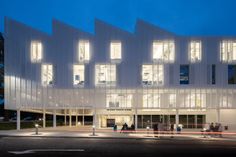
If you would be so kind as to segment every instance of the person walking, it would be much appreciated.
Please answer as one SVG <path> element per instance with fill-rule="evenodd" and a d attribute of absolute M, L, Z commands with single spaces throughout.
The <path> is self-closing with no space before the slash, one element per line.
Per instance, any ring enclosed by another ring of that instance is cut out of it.
<path fill-rule="evenodd" d="M 171 138 L 175 137 L 173 136 L 174 134 L 174 125 L 175 124 L 171 123 L 170 128 L 171 134 Z"/>

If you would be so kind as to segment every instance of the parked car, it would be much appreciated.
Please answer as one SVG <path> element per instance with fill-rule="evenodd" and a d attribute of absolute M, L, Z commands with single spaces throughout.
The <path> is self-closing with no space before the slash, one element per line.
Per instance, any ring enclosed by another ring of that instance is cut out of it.
<path fill-rule="evenodd" d="M 15 122 L 17 119 L 17 117 L 13 117 L 8 120 L 11 122 Z"/>
<path fill-rule="evenodd" d="M 0 121 L 3 121 L 4 119 L 4 117 L 0 117 Z"/>
<path fill-rule="evenodd" d="M 24 117 L 22 121 L 31 121 L 35 120 L 31 117 L 25 117 L 25 119 Z"/>

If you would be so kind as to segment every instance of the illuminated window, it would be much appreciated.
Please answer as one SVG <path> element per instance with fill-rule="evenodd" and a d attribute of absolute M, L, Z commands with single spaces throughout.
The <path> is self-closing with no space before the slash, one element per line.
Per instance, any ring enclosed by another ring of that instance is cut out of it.
<path fill-rule="evenodd" d="M 121 59 L 121 42 L 111 42 L 110 47 L 110 56 L 111 60 L 117 60 Z"/>
<path fill-rule="evenodd" d="M 225 40 L 221 42 L 221 53 L 220 57 L 222 58 L 220 58 L 222 62 L 229 62 L 236 61 L 236 41 L 229 40 Z"/>
<path fill-rule="evenodd" d="M 84 68 L 85 70 L 84 65 L 73 65 L 73 84 L 76 86 L 84 86 Z"/>
<path fill-rule="evenodd" d="M 174 41 L 154 41 L 153 44 L 153 60 L 155 61 L 174 62 L 175 58 L 175 48 Z"/>
<path fill-rule="evenodd" d="M 169 97 L 169 107 L 176 107 L 176 94 L 170 94 Z"/>
<path fill-rule="evenodd" d="M 145 86 L 154 86 L 163 85 L 164 83 L 164 76 L 163 65 L 142 65 L 142 84 Z"/>
<path fill-rule="evenodd" d="M 31 44 L 31 62 L 40 62 L 42 59 L 42 43 L 37 41 L 32 41 Z"/>
<path fill-rule="evenodd" d="M 95 85 L 97 86 L 101 86 L 99 85 L 104 86 L 104 85 L 107 86 L 115 86 L 116 84 L 116 65 L 112 64 L 98 64 L 100 65 L 95 65 Z"/>
<path fill-rule="evenodd" d="M 206 107 L 206 96 L 207 95 L 198 93 L 194 94 L 196 93 L 190 93 L 192 94 L 187 94 L 187 96 L 185 100 L 186 102 L 185 101 L 185 106 L 189 108 L 199 108 Z"/>
<path fill-rule="evenodd" d="M 220 98 L 220 107 L 227 108 L 228 106 L 227 96 L 226 95 L 222 95 Z"/>
<path fill-rule="evenodd" d="M 191 41 L 189 44 L 189 59 L 191 63 L 192 61 L 192 63 L 201 61 L 201 42 L 199 41 Z"/>
<path fill-rule="evenodd" d="M 146 108 L 160 108 L 160 94 L 144 94 L 143 97 L 143 107 Z"/>
<path fill-rule="evenodd" d="M 79 58 L 79 62 L 88 62 L 90 59 L 90 50 L 89 41 L 85 40 L 80 40 L 79 43 L 79 55 L 78 53 Z"/>
<path fill-rule="evenodd" d="M 106 103 L 107 101 L 106 106 L 108 108 L 131 108 L 132 106 L 132 94 L 107 94 L 106 99 Z"/>
<path fill-rule="evenodd" d="M 49 85 L 53 85 L 53 65 L 49 64 L 43 64 L 41 70 L 41 77 L 42 85 L 45 86 Z"/>

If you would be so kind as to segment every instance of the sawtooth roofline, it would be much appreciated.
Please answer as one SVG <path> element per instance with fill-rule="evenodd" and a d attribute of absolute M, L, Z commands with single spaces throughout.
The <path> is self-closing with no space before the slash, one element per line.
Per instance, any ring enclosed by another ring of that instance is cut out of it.
<path fill-rule="evenodd" d="M 12 18 L 8 17 L 5 16 L 4 21 L 4 35 L 6 34 L 6 30 L 12 23 L 19 26 L 19 27 L 26 28 L 33 31 L 34 32 L 38 32 L 50 37 L 51 36 L 57 31 L 57 28 L 64 28 L 66 30 L 64 31 L 69 31 L 87 34 L 87 35 L 91 36 L 95 36 L 99 31 L 98 27 L 102 26 L 108 29 L 108 31 L 112 31 L 113 30 L 132 35 L 137 35 L 142 32 L 144 32 L 148 29 L 158 34 L 158 33 L 165 34 L 168 36 L 190 37 L 205 37 L 209 38 L 220 37 L 235 38 L 236 36 L 236 35 L 228 36 L 230 35 L 181 35 L 167 30 L 156 25 L 139 18 L 137 18 L 134 30 L 135 31 L 131 32 L 127 31 L 117 26 L 110 24 L 110 23 L 100 19 L 96 18 L 94 20 L 94 31 L 93 33 L 71 25 L 58 19 L 54 18 L 52 20 L 52 29 L 51 33 L 48 33 L 31 26 L 24 23 L 16 20 Z"/>

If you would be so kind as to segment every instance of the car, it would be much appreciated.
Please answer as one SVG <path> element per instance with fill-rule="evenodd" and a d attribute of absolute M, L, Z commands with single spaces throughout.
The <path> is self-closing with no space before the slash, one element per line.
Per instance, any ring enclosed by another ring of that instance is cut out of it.
<path fill-rule="evenodd" d="M 35 120 L 31 117 L 25 117 L 25 119 L 24 117 L 22 121 L 31 121 Z"/>
<path fill-rule="evenodd" d="M 11 122 L 15 122 L 17 119 L 17 117 L 13 117 L 8 120 Z"/>
<path fill-rule="evenodd" d="M 0 117 L 0 121 L 3 121 L 4 119 L 4 117 Z"/>

